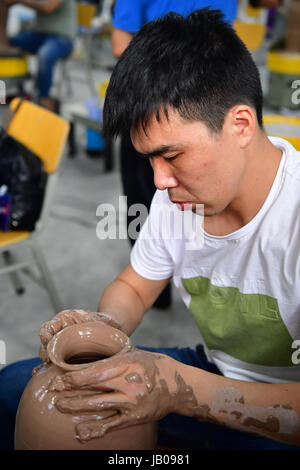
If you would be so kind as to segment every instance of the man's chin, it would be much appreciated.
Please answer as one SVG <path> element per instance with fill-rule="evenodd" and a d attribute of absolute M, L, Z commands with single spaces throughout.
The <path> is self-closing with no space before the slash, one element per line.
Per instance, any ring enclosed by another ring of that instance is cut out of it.
<path fill-rule="evenodd" d="M 211 217 L 216 215 L 220 212 L 214 208 L 210 206 L 202 204 L 198 204 L 194 206 L 196 207 L 194 209 L 193 207 L 193 212 L 199 215 L 206 217 Z"/>

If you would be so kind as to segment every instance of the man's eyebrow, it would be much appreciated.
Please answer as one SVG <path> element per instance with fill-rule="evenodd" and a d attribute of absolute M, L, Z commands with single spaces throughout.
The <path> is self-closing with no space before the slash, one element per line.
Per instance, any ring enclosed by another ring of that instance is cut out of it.
<path fill-rule="evenodd" d="M 176 146 L 168 145 L 163 145 L 159 147 L 150 152 L 146 153 L 142 153 L 141 155 L 143 155 L 149 158 L 157 156 L 161 156 L 167 153 L 171 153 L 172 152 L 177 151 L 180 149 Z"/>

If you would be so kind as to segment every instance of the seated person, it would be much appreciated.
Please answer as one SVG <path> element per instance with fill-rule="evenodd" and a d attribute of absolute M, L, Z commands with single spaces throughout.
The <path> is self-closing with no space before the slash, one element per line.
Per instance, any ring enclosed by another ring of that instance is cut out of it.
<path fill-rule="evenodd" d="M 52 83 L 54 67 L 57 61 L 70 55 L 73 47 L 73 40 L 76 34 L 77 26 L 76 5 L 74 0 L 22 0 L 18 2 L 14 0 L 0 0 L 0 55 L 16 54 L 16 47 L 30 53 L 37 54 L 38 60 L 38 67 L 37 86 L 39 103 L 43 106 L 51 110 L 55 110 L 55 101 L 49 96 Z M 36 11 L 36 19 L 33 26 L 30 30 L 20 31 L 15 37 L 7 38 L 6 29 L 9 7 L 15 3 L 19 3 L 32 8 Z"/>

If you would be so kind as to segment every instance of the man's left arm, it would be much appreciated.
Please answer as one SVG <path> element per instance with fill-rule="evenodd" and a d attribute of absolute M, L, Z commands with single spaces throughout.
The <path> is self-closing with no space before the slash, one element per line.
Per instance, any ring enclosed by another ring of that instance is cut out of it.
<path fill-rule="evenodd" d="M 80 372 L 71 372 L 55 379 L 52 385 L 53 389 L 59 391 L 77 389 L 85 389 L 94 390 L 94 395 L 84 402 L 75 398 L 63 397 L 57 401 L 56 405 L 61 412 L 71 413 L 112 409 L 118 410 L 118 414 L 108 422 L 95 420 L 76 424 L 76 432 L 82 440 L 88 440 L 93 436 L 100 436 L 112 429 L 133 425 L 139 423 L 159 420 L 171 412 L 193 417 L 202 421 L 208 421 L 246 432 L 255 434 L 300 447 L 300 383 L 268 384 L 236 380 L 213 374 L 197 368 L 183 364 L 166 355 L 135 349 L 133 351 L 105 361 L 101 364 L 91 366 Z"/>
<path fill-rule="evenodd" d="M 193 398 L 181 399 L 182 414 L 206 420 L 238 430 L 251 433 L 296 446 L 300 446 L 300 383 L 284 383 L 274 384 L 237 380 L 214 374 L 192 367 L 183 365 L 181 369 L 181 380 L 190 388 Z"/>

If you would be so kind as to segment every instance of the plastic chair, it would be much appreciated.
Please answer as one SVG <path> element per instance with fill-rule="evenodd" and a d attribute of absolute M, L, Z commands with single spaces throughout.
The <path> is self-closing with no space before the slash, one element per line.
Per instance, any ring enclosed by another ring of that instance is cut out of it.
<path fill-rule="evenodd" d="M 47 220 L 58 173 L 58 169 L 69 130 L 69 123 L 55 114 L 29 101 L 23 101 L 19 107 L 20 99 L 16 98 L 11 102 L 9 111 L 14 112 L 6 130 L 7 134 L 19 141 L 37 155 L 42 161 L 48 176 L 42 210 L 33 232 L 23 231 L 10 231 L 6 232 L 0 231 L 0 248 L 5 264 L 0 270 L 0 274 L 9 274 L 17 294 L 23 293 L 24 289 L 21 283 L 17 272 L 24 269 L 28 275 L 32 274 L 27 269 L 31 264 L 36 264 L 40 271 L 41 277 L 34 280 L 43 285 L 47 291 L 55 312 L 62 311 L 62 305 L 42 252 L 38 244 L 38 237 Z M 31 247 L 32 256 L 28 260 L 17 262 L 11 252 L 22 245 Z"/>
<path fill-rule="evenodd" d="M 249 5 L 247 0 L 241 0 L 239 4 L 238 13 L 233 25 L 236 32 L 240 38 L 245 44 L 249 50 L 253 52 L 259 49 L 262 45 L 265 37 L 266 31 L 266 26 L 267 14 L 266 9 L 262 8 L 254 8 Z"/>
<path fill-rule="evenodd" d="M 268 135 L 281 137 L 285 139 L 291 143 L 296 149 L 296 150 L 300 151 L 300 117 L 288 116 L 281 115 L 275 114 L 272 114 L 264 116 L 263 121 L 265 129 Z"/>

